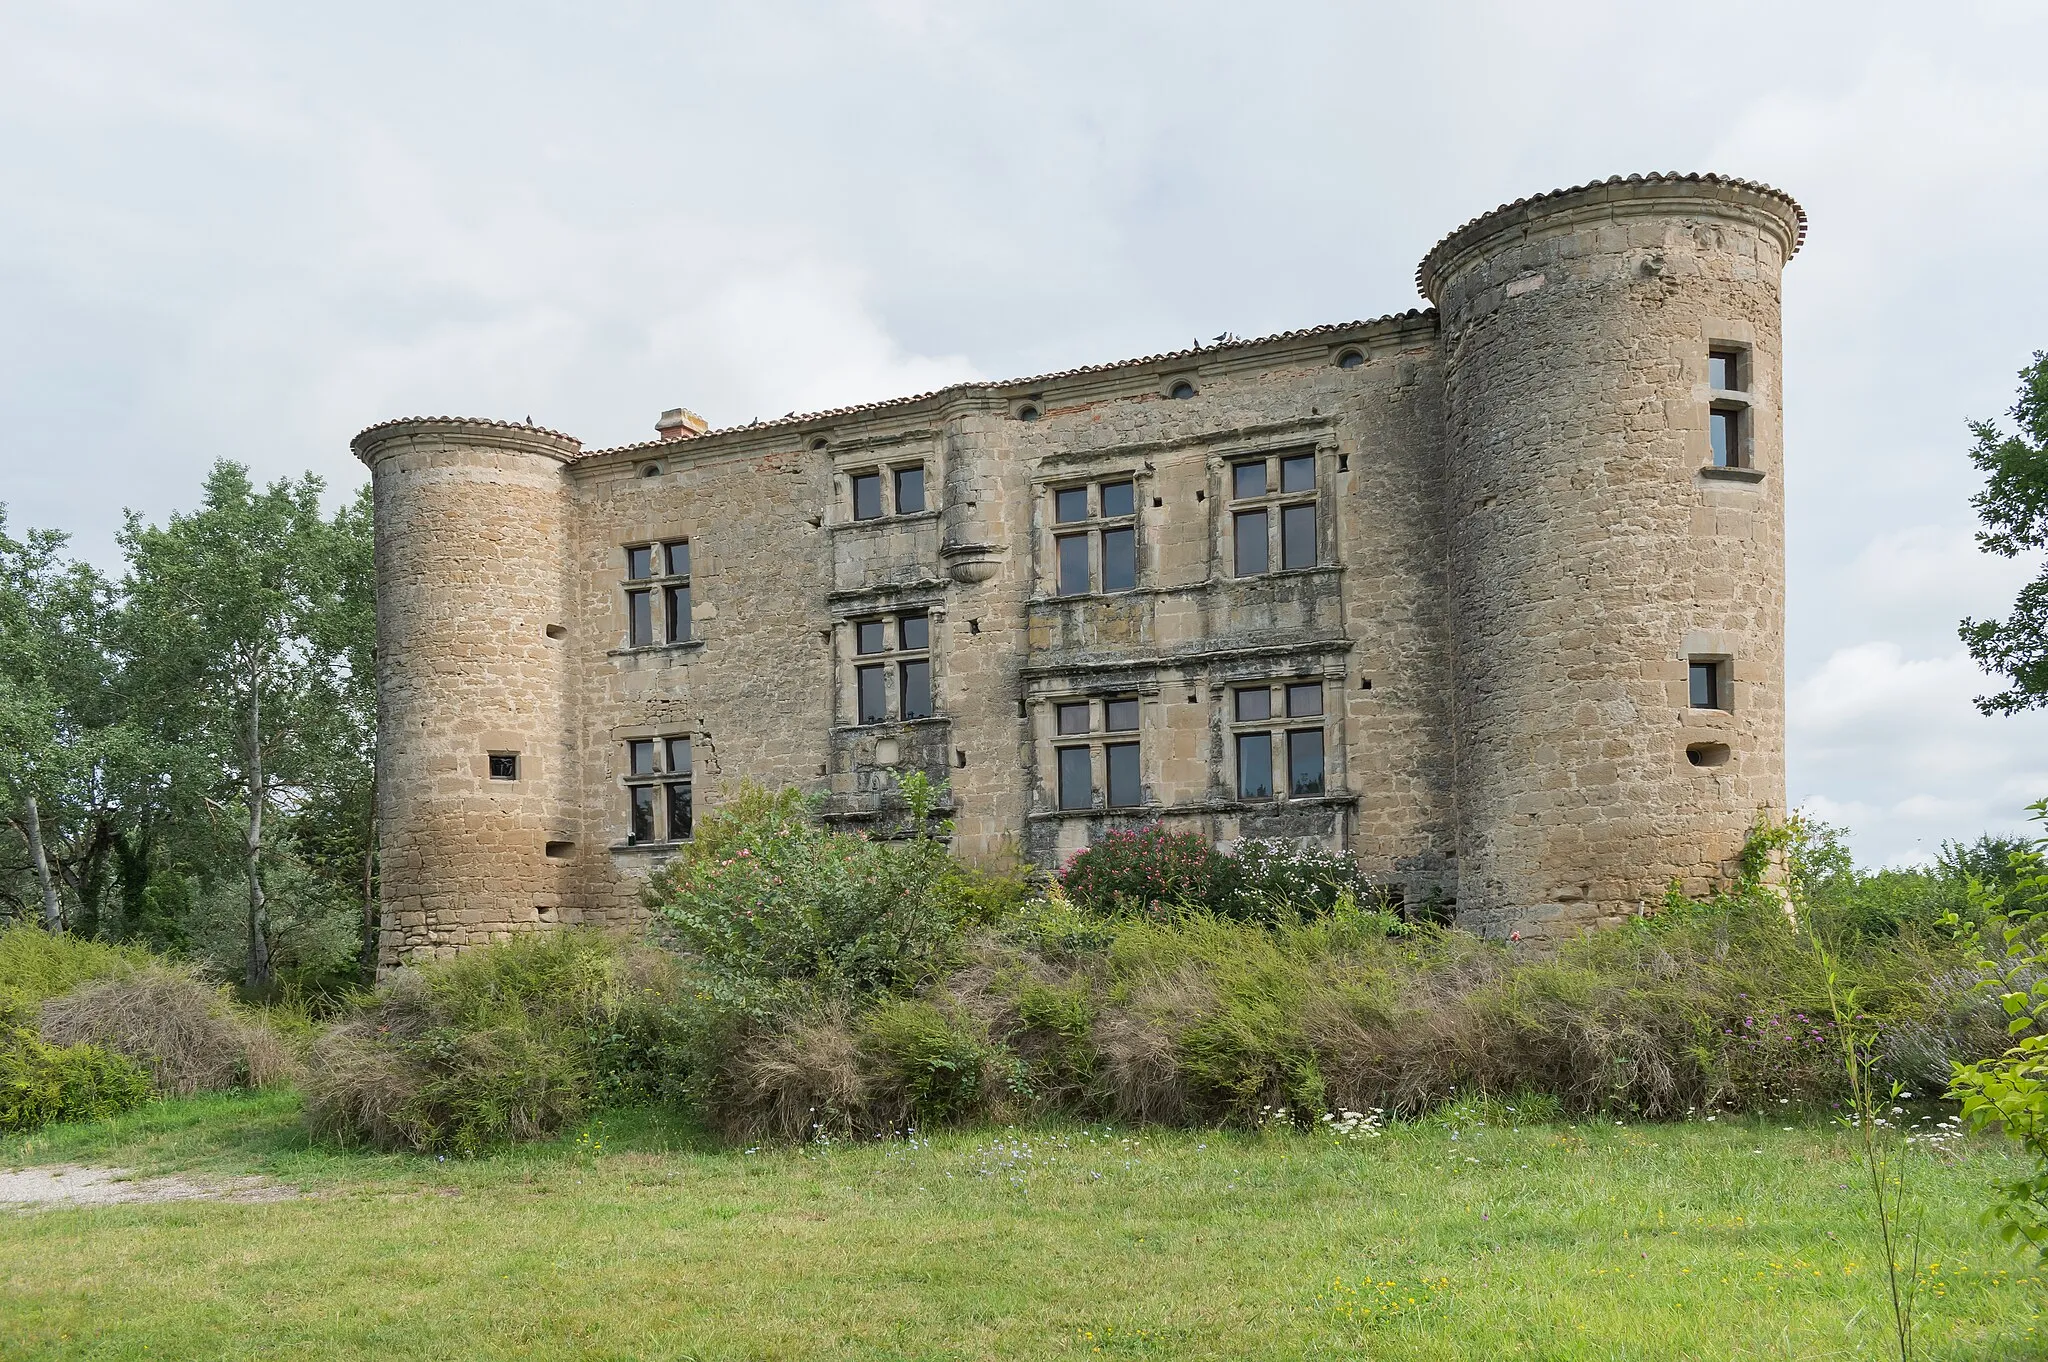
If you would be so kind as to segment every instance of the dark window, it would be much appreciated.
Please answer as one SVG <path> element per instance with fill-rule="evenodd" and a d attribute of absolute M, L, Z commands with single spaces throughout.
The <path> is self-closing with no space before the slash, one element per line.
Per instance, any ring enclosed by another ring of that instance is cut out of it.
<path fill-rule="evenodd" d="M 1135 532 L 1133 528 L 1125 527 L 1102 531 L 1102 576 L 1101 589 L 1106 592 L 1130 590 L 1135 587 Z"/>
<path fill-rule="evenodd" d="M 653 576 L 653 550 L 651 546 L 641 546 L 626 548 L 627 566 L 627 578 L 633 580 L 643 580 Z"/>
<path fill-rule="evenodd" d="M 1725 707 L 1722 680 L 1722 664 L 1715 662 L 1702 662 L 1694 661 L 1689 666 L 1690 690 L 1690 705 L 1695 708 L 1719 709 Z"/>
<path fill-rule="evenodd" d="M 1741 411 L 1734 409 L 1716 409 L 1710 413 L 1710 437 L 1713 465 L 1717 467 L 1743 467 L 1741 444 Z"/>
<path fill-rule="evenodd" d="M 667 755 L 667 770 L 673 774 L 688 774 L 692 772 L 692 739 L 684 737 L 666 739 Z"/>
<path fill-rule="evenodd" d="M 503 753 L 493 753 L 488 755 L 488 768 L 489 778 L 493 780 L 514 781 L 518 779 L 518 761 L 517 754 Z"/>
<path fill-rule="evenodd" d="M 669 643 L 687 642 L 691 637 L 691 589 L 688 585 L 668 588 L 666 595 L 666 638 Z"/>
<path fill-rule="evenodd" d="M 1112 807 L 1131 807 L 1143 804 L 1138 743 L 1117 743 L 1108 745 L 1104 748 L 1107 780 L 1107 804 Z"/>
<path fill-rule="evenodd" d="M 924 659 L 900 663 L 900 685 L 901 717 L 906 720 L 930 717 L 932 712 L 930 663 Z"/>
<path fill-rule="evenodd" d="M 1291 731 L 1286 735 L 1288 760 L 1289 794 L 1295 797 L 1320 796 L 1324 787 L 1324 736 L 1321 729 Z"/>
<path fill-rule="evenodd" d="M 1709 353 L 1710 388 L 1721 391 L 1743 391 L 1740 369 L 1741 352 L 1729 350 L 1714 350 Z"/>
<path fill-rule="evenodd" d="M 1174 384 L 1170 390 L 1170 396 L 1177 400 L 1185 400 L 1193 398 L 1196 394 L 1196 390 L 1191 383 L 1183 381 Z"/>
<path fill-rule="evenodd" d="M 1271 717 L 1271 693 L 1269 687 L 1261 687 L 1240 689 L 1234 693 L 1235 711 L 1235 721 L 1240 723 L 1262 721 Z"/>
<path fill-rule="evenodd" d="M 1128 481 L 1102 484 L 1100 490 L 1102 516 L 1110 518 L 1133 515 L 1135 511 L 1134 483 Z"/>
<path fill-rule="evenodd" d="M 666 786 L 667 804 L 667 833 L 670 840 L 682 840 L 691 837 L 693 825 L 693 805 L 692 786 L 688 783 L 674 783 Z"/>
<path fill-rule="evenodd" d="M 885 668 L 879 664 L 856 668 L 857 684 L 858 724 L 885 722 L 888 717 L 885 676 Z"/>
<path fill-rule="evenodd" d="M 922 465 L 915 467 L 894 470 L 895 512 L 900 515 L 925 511 L 924 469 Z"/>
<path fill-rule="evenodd" d="M 856 622 L 856 652 L 862 654 L 880 653 L 886 650 L 886 622 L 881 620 Z"/>
<path fill-rule="evenodd" d="M 1313 455 L 1288 456 L 1281 460 L 1281 492 L 1286 493 L 1311 490 L 1315 487 L 1315 461 Z"/>
<path fill-rule="evenodd" d="M 899 646 L 905 650 L 923 650 L 929 646 L 929 623 L 928 616 L 922 614 L 901 616 L 899 623 Z"/>
<path fill-rule="evenodd" d="M 1233 497 L 1241 499 L 1259 497 L 1267 493 L 1267 467 L 1264 460 L 1233 465 Z"/>
<path fill-rule="evenodd" d="M 1236 513 L 1234 519 L 1235 576 L 1260 575 L 1268 570 L 1269 556 L 1267 524 L 1267 513 L 1263 510 Z"/>
<path fill-rule="evenodd" d="M 1282 568 L 1289 570 L 1314 567 L 1317 561 L 1316 534 L 1316 507 L 1312 504 L 1286 506 L 1281 513 Z"/>
<path fill-rule="evenodd" d="M 655 771 L 656 744 L 652 739 L 645 740 L 632 740 L 627 743 L 629 760 L 629 773 L 635 775 L 649 774 Z"/>
<path fill-rule="evenodd" d="M 1237 737 L 1238 791 L 1240 798 L 1270 798 L 1272 794 L 1272 755 L 1271 734 L 1263 733 L 1242 734 Z"/>
<path fill-rule="evenodd" d="M 1029 422 L 1038 420 L 1041 414 L 1039 409 L 1035 406 L 1028 404 L 1018 409 L 1017 418 L 1022 421 Z"/>
<path fill-rule="evenodd" d="M 1109 700 L 1105 702 L 1105 730 L 1112 732 L 1136 731 L 1139 726 L 1139 701 L 1134 698 Z"/>
<path fill-rule="evenodd" d="M 1058 807 L 1063 810 L 1087 809 L 1092 807 L 1091 764 L 1089 748 L 1084 747 L 1058 748 Z"/>
<path fill-rule="evenodd" d="M 656 794 L 654 786 L 633 786 L 629 789 L 630 807 L 629 842 L 649 842 L 655 840 L 655 816 Z"/>
<path fill-rule="evenodd" d="M 1055 520 L 1059 523 L 1069 523 L 1084 520 L 1089 517 L 1088 489 L 1084 487 L 1061 489 L 1055 492 Z"/>
<path fill-rule="evenodd" d="M 876 518 L 882 515 L 882 487 L 880 473 L 863 473 L 852 475 L 853 514 L 856 520 Z"/>
<path fill-rule="evenodd" d="M 1056 541 L 1058 565 L 1058 580 L 1057 595 L 1085 595 L 1090 591 L 1089 536 L 1080 534 L 1059 537 Z"/>
<path fill-rule="evenodd" d="M 1286 713 L 1289 718 L 1319 716 L 1323 714 L 1323 688 L 1320 682 L 1293 683 L 1286 686 Z"/>
<path fill-rule="evenodd" d="M 1084 702 L 1058 704 L 1055 708 L 1057 732 L 1062 735 L 1084 734 L 1091 731 L 1091 704 Z"/>
<path fill-rule="evenodd" d="M 691 573 L 690 558 L 690 544 L 686 541 L 677 541 L 664 545 L 668 574 L 674 576 L 687 576 Z"/>
<path fill-rule="evenodd" d="M 1365 358 L 1361 352 L 1354 350 L 1347 350 L 1339 356 L 1337 363 L 1340 368 L 1351 369 L 1361 367 L 1365 362 Z"/>
<path fill-rule="evenodd" d="M 629 620 L 629 647 L 644 647 L 652 644 L 652 591 L 642 589 L 627 592 Z"/>

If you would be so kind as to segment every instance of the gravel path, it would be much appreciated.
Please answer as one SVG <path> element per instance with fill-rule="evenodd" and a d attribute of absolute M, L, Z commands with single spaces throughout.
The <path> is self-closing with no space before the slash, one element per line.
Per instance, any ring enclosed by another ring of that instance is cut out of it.
<path fill-rule="evenodd" d="M 127 1170 L 70 1165 L 54 1165 L 0 1171 L 0 1207 L 26 1210 L 47 1207 L 67 1207 L 194 1200 L 264 1202 L 290 1199 L 299 1195 L 295 1189 L 260 1177 L 202 1177 L 168 1176 L 140 1179 Z"/>

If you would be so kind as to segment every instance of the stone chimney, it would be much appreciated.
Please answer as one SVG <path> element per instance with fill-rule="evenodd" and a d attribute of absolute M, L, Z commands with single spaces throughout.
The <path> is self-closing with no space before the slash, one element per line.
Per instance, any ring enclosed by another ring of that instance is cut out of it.
<path fill-rule="evenodd" d="M 708 422 L 693 412 L 681 407 L 665 411 L 657 422 L 655 428 L 658 438 L 665 442 L 687 439 L 703 433 L 708 429 Z"/>

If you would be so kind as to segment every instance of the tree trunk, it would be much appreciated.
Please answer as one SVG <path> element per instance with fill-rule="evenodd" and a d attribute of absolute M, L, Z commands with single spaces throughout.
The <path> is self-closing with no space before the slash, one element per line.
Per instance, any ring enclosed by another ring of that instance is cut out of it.
<path fill-rule="evenodd" d="M 245 868 L 248 884 L 248 954 L 245 981 L 250 994 L 266 996 L 273 982 L 265 898 L 260 875 L 264 789 L 260 719 L 260 683 L 257 669 L 252 669 L 248 714 L 246 775 L 248 810 L 248 825 L 245 843 Z"/>
<path fill-rule="evenodd" d="M 41 832 L 39 807 L 34 795 L 25 795 L 25 818 L 18 823 L 25 837 L 43 901 L 43 924 L 46 930 L 54 933 L 62 930 L 63 924 L 60 898 L 49 868 Z"/>

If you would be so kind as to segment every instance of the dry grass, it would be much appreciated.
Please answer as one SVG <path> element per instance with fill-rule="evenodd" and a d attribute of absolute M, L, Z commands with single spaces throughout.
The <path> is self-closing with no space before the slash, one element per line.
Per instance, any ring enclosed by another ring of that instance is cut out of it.
<path fill-rule="evenodd" d="M 46 1040 L 58 1045 L 91 1044 L 126 1056 L 147 1067 L 159 1094 L 181 1097 L 239 1087 L 263 1087 L 295 1077 L 299 1066 L 287 1043 L 267 1026 L 240 1013 L 223 990 L 180 968 L 150 966 L 72 990 L 42 1003 L 39 1030 Z"/>

